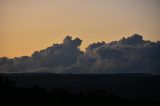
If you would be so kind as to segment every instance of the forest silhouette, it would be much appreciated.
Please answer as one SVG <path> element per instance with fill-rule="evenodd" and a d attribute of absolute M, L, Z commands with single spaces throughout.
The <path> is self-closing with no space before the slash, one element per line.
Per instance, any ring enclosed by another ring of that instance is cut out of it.
<path fill-rule="evenodd" d="M 125 97 L 121 97 L 106 91 L 107 90 L 99 89 L 90 89 L 86 91 L 73 92 L 73 91 L 67 89 L 59 88 L 54 88 L 50 90 L 48 90 L 38 85 L 33 85 L 32 87 L 28 87 L 27 84 L 25 87 L 21 87 L 17 86 L 15 82 L 10 80 L 7 78 L 0 77 L 0 99 L 1 103 L 0 104 L 3 106 L 48 106 L 98 106 L 96 105 L 100 106 L 109 105 L 114 106 L 120 105 L 124 106 L 147 105 L 152 105 L 160 104 L 160 102 L 158 101 L 147 101 L 143 99 L 139 98 L 130 99 L 130 98 Z"/>

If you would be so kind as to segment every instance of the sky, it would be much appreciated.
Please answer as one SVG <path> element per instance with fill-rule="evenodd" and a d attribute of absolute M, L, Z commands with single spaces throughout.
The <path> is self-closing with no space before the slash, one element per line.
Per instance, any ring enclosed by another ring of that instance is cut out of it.
<path fill-rule="evenodd" d="M 61 43 L 66 35 L 70 35 L 74 37 L 80 37 L 83 41 L 81 48 L 83 50 L 90 44 L 94 42 L 101 41 L 109 42 L 120 39 L 120 38 L 129 36 L 135 33 L 143 35 L 144 39 L 155 41 L 160 40 L 160 20 L 160 0 L 0 0 L 0 57 L 6 56 L 9 57 L 17 57 L 25 55 L 31 55 L 34 51 L 43 49 L 50 46 L 54 43 Z"/>

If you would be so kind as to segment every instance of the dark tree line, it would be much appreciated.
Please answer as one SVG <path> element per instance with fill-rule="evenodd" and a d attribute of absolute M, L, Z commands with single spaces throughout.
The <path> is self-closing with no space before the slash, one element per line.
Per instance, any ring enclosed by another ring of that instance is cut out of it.
<path fill-rule="evenodd" d="M 75 93 L 65 89 L 57 89 L 55 88 L 51 90 L 47 90 L 37 85 L 35 85 L 32 87 L 17 87 L 15 83 L 14 82 L 7 79 L 2 79 L 0 76 L 0 105 L 3 106 L 102 106 L 123 105 L 127 106 L 144 105 L 153 105 L 158 103 L 152 102 L 148 102 L 143 100 L 137 99 L 131 100 L 127 98 L 117 97 L 119 96 L 112 95 L 103 90 L 97 90 L 91 89 L 93 90 L 88 90 L 88 92 L 85 92 L 81 91 L 77 93 Z"/>

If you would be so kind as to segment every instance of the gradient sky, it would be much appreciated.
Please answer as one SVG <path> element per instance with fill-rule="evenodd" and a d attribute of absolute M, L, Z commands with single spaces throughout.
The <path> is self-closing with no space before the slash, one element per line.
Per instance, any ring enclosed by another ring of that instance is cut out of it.
<path fill-rule="evenodd" d="M 144 39 L 149 39 L 155 41 L 160 40 L 160 0 L 0 0 L 0 57 L 4 56 L 11 57 L 27 55 L 31 55 L 35 50 L 40 50 L 52 45 L 53 43 L 57 43 L 61 42 L 65 36 L 69 34 L 74 37 L 79 37 L 84 41 L 81 47 L 82 51 L 89 43 L 100 41 L 104 41 L 108 42 L 114 40 L 118 40 L 124 36 L 128 36 L 133 34 L 138 33 L 144 36 Z"/>

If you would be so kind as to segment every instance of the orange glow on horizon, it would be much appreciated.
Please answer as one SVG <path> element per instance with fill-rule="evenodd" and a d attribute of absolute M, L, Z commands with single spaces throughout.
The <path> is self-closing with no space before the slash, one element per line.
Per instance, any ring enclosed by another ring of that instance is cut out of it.
<path fill-rule="evenodd" d="M 34 51 L 44 49 L 50 46 L 54 43 L 58 43 L 62 42 L 65 36 L 69 34 L 74 38 L 77 37 L 81 38 L 83 41 L 80 49 L 84 50 L 90 44 L 94 42 L 101 41 L 109 42 L 115 40 L 119 40 L 120 38 L 129 36 L 135 33 L 138 33 L 144 36 L 144 39 L 151 40 L 155 41 L 160 40 L 160 30 L 159 32 L 160 24 L 160 11 L 160 4 L 159 0 L 80 0 L 82 1 L 76 0 L 13 0 L 0 0 L 0 15 L 1 13 L 0 22 L 0 43 L 1 41 L 0 50 L 0 57 L 6 56 L 9 57 L 14 57 L 26 55 L 31 55 Z"/>

